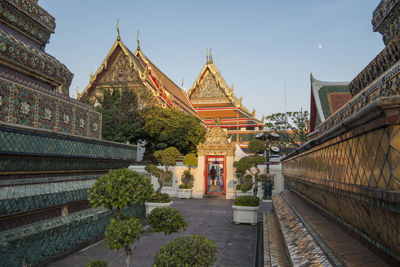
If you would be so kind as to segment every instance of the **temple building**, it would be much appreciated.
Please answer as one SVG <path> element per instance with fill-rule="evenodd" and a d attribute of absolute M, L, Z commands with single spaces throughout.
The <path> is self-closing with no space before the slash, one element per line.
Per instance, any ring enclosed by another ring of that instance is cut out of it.
<path fill-rule="evenodd" d="M 349 90 L 349 82 L 330 82 L 322 81 L 315 79 L 311 72 L 310 76 L 311 88 L 311 96 L 310 119 L 310 133 L 313 133 L 323 121 L 325 121 L 330 115 L 334 113 L 339 109 L 347 102 L 351 99 L 351 94 Z M 314 135 L 318 133 L 314 133 Z"/>
<path fill-rule="evenodd" d="M 234 143 L 239 143 L 242 148 L 246 149 L 250 140 L 254 139 L 255 135 L 263 131 L 263 120 L 260 120 L 255 117 L 256 110 L 250 112 L 242 103 L 242 98 L 237 98 L 233 92 L 233 84 L 230 88 L 213 62 L 212 55 L 210 52 L 207 56 L 207 60 L 197 79 L 190 88 L 188 92 L 189 98 L 200 117 L 205 123 L 208 129 L 217 125 L 227 131 L 228 137 Z"/>
<path fill-rule="evenodd" d="M 153 104 L 157 104 L 166 107 L 175 107 L 189 114 L 198 116 L 185 91 L 181 89 L 170 79 L 154 64 L 146 57 L 140 48 L 139 39 L 136 51 L 133 53 L 125 46 L 120 37 L 119 31 L 117 25 L 118 36 L 111 49 L 102 63 L 93 76 L 90 72 L 90 81 L 88 85 L 80 95 L 78 92 L 78 99 L 83 100 L 88 98 L 90 102 L 94 103 L 103 97 L 104 89 L 109 90 L 113 90 L 117 88 L 127 88 L 134 91 L 142 103 L 150 101 Z"/>

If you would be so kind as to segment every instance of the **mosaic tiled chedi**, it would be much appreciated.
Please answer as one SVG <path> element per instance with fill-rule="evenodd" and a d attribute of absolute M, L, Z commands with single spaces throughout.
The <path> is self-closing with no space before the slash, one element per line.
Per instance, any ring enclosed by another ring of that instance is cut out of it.
<path fill-rule="evenodd" d="M 62 98 L 56 93 L 43 90 L 41 91 L 4 79 L 0 77 L 0 121 L 26 126 L 54 131 L 64 133 L 101 139 L 101 114 L 95 111 L 90 107 L 82 103 L 66 98 Z"/>
<path fill-rule="evenodd" d="M 100 239 L 103 235 L 105 229 L 111 217 L 111 211 L 101 208 L 96 208 L 83 211 L 30 225 L 2 232 L 0 236 L 0 266 L 35 266 L 85 244 L 96 239 Z M 143 205 L 137 206 L 134 205 L 123 212 L 135 217 L 144 216 L 144 209 Z"/>

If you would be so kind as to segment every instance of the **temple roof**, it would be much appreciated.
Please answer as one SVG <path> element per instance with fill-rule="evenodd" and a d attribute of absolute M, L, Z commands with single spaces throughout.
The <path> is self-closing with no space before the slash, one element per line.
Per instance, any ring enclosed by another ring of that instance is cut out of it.
<path fill-rule="evenodd" d="M 110 59 L 116 52 L 119 47 L 129 59 L 129 64 L 131 68 L 138 72 L 142 82 L 153 94 L 157 98 L 159 102 L 167 106 L 171 107 L 175 106 L 180 108 L 184 112 L 197 116 L 197 113 L 191 104 L 185 92 L 181 89 L 171 80 L 153 63 L 147 58 L 138 46 L 137 50 L 133 53 L 127 48 L 118 35 L 117 39 L 95 74 L 91 76 L 89 85 L 85 89 L 77 98 L 82 98 L 84 95 L 89 94 L 95 89 L 99 75 L 106 70 Z"/>
<path fill-rule="evenodd" d="M 314 78 L 311 72 L 310 76 L 311 86 L 311 127 L 312 132 L 320 123 L 324 121 L 333 113 L 346 103 L 351 97 L 348 86 L 349 82 L 332 82 L 320 81 Z"/>
<path fill-rule="evenodd" d="M 238 98 L 234 95 L 233 90 L 233 84 L 230 88 L 226 82 L 218 69 L 213 62 L 211 54 L 210 56 L 207 56 L 207 61 L 205 65 L 202 69 L 199 75 L 191 87 L 189 88 L 188 93 L 190 99 L 192 103 L 197 105 L 199 111 L 201 108 L 200 106 L 221 106 L 220 108 L 227 105 L 227 104 L 236 107 L 243 114 L 248 117 L 252 118 L 256 121 L 260 123 L 261 121 L 255 118 L 255 109 L 251 113 L 242 103 L 242 97 Z M 206 83 L 206 85 L 202 86 L 202 82 Z M 217 107 L 214 109 L 217 110 Z"/>

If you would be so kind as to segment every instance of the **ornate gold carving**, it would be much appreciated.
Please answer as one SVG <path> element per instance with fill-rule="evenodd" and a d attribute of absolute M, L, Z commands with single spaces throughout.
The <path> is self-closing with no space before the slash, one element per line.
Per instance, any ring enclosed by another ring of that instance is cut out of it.
<path fill-rule="evenodd" d="M 130 60 L 128 56 L 123 53 L 120 53 L 117 57 L 115 61 L 108 69 L 103 79 L 101 79 L 101 82 L 108 83 L 116 83 L 137 82 L 141 83 L 142 79 L 139 76 L 138 72 L 132 68 Z"/>
<path fill-rule="evenodd" d="M 232 144 L 228 142 L 227 138 L 227 134 L 222 128 L 218 127 L 213 127 L 213 128 L 209 130 L 206 134 L 206 138 L 205 142 L 200 144 L 197 147 L 199 156 L 200 155 L 222 155 L 233 156 L 235 151 L 235 145 Z"/>
<path fill-rule="evenodd" d="M 224 97 L 225 95 L 218 84 L 215 78 L 211 72 L 207 71 L 200 83 L 199 88 L 195 92 L 192 97 Z"/>

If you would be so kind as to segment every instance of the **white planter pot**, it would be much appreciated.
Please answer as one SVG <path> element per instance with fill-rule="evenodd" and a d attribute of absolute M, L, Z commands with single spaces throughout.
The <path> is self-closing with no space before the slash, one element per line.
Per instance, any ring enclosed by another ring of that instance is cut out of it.
<path fill-rule="evenodd" d="M 148 216 L 153 209 L 160 207 L 166 207 L 170 206 L 173 202 L 174 201 L 169 201 L 171 202 L 163 203 L 146 202 L 145 201 L 146 216 Z"/>
<path fill-rule="evenodd" d="M 183 199 L 190 199 L 192 197 L 192 193 L 193 189 L 177 189 L 177 197 Z"/>
<path fill-rule="evenodd" d="M 238 206 L 237 206 L 234 205 L 232 206 L 233 210 L 233 221 L 235 224 L 244 223 L 248 223 L 254 225 L 256 225 L 258 220 L 258 211 L 259 207 Z"/>
<path fill-rule="evenodd" d="M 253 195 L 253 191 L 251 190 L 245 192 L 245 193 L 240 190 L 236 190 L 236 197 L 243 196 L 251 196 Z"/>

